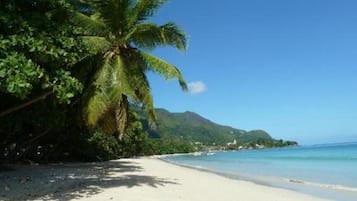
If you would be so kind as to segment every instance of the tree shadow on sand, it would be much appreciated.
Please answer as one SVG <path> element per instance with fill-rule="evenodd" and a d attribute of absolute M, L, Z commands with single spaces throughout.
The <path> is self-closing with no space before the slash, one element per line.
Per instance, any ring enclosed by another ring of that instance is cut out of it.
<path fill-rule="evenodd" d="M 155 188 L 167 185 L 177 185 L 179 184 L 171 179 L 148 176 L 140 174 L 143 169 L 137 163 L 118 160 L 99 163 L 84 163 L 40 166 L 17 166 L 15 171 L 4 171 L 0 172 L 0 200 L 8 201 L 13 200 L 63 200 L 78 199 L 84 197 L 89 197 L 102 192 L 107 188 L 122 187 L 133 188 L 131 187 L 146 185 Z"/>

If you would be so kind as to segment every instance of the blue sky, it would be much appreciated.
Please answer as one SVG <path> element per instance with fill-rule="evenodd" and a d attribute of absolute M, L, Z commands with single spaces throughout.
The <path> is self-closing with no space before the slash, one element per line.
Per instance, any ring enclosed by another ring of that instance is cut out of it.
<path fill-rule="evenodd" d="M 340 0 L 226 0 L 222 1 L 204 0 L 172 0 L 161 8 L 153 20 L 160 24 L 169 21 L 174 21 L 185 30 L 189 37 L 189 46 L 187 52 L 183 53 L 171 48 L 155 49 L 154 54 L 176 65 L 181 71 L 186 80 L 197 91 L 182 92 L 176 81 L 166 81 L 157 75 L 149 74 L 156 107 L 165 108 L 173 112 L 193 111 L 217 123 L 247 130 L 258 129 L 267 130 L 273 137 L 300 141 L 301 144 L 309 144 L 333 142 L 357 141 L 357 9 L 357 1 Z"/>

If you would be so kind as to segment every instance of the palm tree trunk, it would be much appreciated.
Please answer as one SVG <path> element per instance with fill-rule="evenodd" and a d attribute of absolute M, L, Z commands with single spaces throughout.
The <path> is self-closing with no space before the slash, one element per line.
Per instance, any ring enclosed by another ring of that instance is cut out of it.
<path fill-rule="evenodd" d="M 48 91 L 50 92 L 47 92 L 43 94 L 38 96 L 33 99 L 26 102 L 17 106 L 11 108 L 4 111 L 0 112 L 0 118 L 7 115 L 11 113 L 19 110 L 35 103 L 46 98 L 48 96 L 53 94 L 53 91 Z"/>

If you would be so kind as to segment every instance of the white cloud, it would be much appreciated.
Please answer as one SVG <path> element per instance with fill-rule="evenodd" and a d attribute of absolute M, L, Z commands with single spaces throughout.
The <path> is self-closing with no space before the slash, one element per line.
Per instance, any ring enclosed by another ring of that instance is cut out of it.
<path fill-rule="evenodd" d="M 207 89 L 206 85 L 201 81 L 194 81 L 196 82 L 192 82 L 188 83 L 188 92 L 193 95 L 205 92 Z"/>

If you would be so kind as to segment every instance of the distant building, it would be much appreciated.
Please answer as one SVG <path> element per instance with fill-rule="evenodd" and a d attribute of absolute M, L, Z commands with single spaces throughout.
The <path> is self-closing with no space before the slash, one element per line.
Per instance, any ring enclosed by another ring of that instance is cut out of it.
<path fill-rule="evenodd" d="M 235 138 L 233 142 L 228 142 L 227 145 L 228 146 L 236 145 L 237 143 L 236 139 Z"/>

